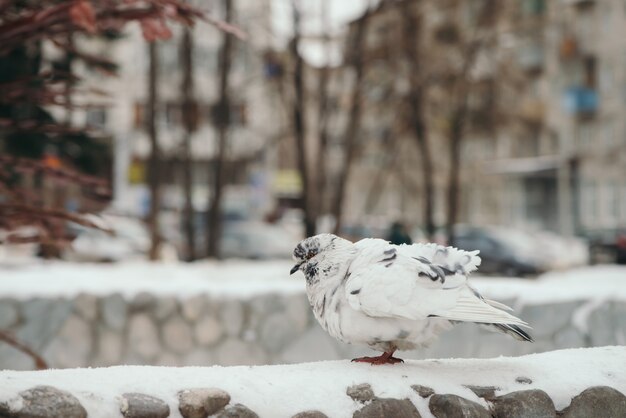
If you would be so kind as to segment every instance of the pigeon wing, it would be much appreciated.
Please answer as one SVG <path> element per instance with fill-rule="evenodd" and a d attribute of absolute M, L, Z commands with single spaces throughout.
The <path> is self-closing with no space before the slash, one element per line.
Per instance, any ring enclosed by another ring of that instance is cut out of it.
<path fill-rule="evenodd" d="M 525 322 L 502 310 L 498 304 L 484 299 L 468 285 L 466 274 L 475 269 L 481 263 L 476 251 L 470 253 L 450 247 L 443 247 L 432 244 L 424 245 L 394 246 L 382 240 L 368 239 L 356 243 L 359 253 L 350 265 L 345 286 L 346 296 L 351 307 L 373 317 L 393 317 L 422 320 L 428 317 L 439 317 L 451 320 L 495 324 L 512 324 L 526 326 Z"/>

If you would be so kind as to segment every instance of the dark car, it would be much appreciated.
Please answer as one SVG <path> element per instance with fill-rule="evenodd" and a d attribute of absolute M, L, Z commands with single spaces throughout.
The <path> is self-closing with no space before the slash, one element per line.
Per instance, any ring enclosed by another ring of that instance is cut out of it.
<path fill-rule="evenodd" d="M 503 275 L 511 277 L 518 277 L 533 276 L 542 273 L 545 269 L 541 262 L 531 252 L 526 249 L 523 242 L 515 241 L 515 239 L 496 229 L 482 228 L 462 228 L 454 233 L 454 246 L 468 251 L 479 250 L 482 261 L 479 271 L 485 274 Z"/>

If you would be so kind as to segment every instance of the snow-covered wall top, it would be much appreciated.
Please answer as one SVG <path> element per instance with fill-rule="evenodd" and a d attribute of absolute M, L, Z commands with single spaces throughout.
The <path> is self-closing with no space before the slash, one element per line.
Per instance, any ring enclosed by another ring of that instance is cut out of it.
<path fill-rule="evenodd" d="M 188 368 L 139 367 L 133 366 L 92 369 L 53 370 L 37 372 L 0 372 L 0 416 L 14 418 L 25 416 L 79 418 L 158 418 L 173 417 L 196 418 L 214 414 L 219 417 L 296 417 L 300 418 L 345 417 L 450 417 L 501 418 L 556 417 L 558 411 L 563 418 L 588 417 L 618 418 L 626 416 L 626 347 L 604 347 L 591 349 L 565 350 L 516 358 L 498 358 L 486 360 L 440 360 L 408 361 L 404 364 L 376 366 L 339 361 L 283 366 Z"/>
<path fill-rule="evenodd" d="M 260 294 L 277 293 L 285 294 L 304 293 L 305 280 L 299 275 L 290 276 L 289 271 L 293 264 L 287 261 L 259 262 L 241 261 L 228 261 L 221 263 L 202 262 L 189 264 L 150 263 L 142 262 L 105 265 L 101 264 L 76 264 L 57 262 L 46 262 L 36 265 L 0 268 L 0 297 L 28 298 L 37 297 L 71 297 L 81 293 L 96 295 L 121 294 L 130 299 L 140 293 L 146 292 L 156 295 L 178 296 L 182 298 L 203 294 L 244 299 L 254 297 Z M 488 278 L 474 276 L 470 279 L 474 286 L 487 296 L 502 299 L 514 299 L 524 304 L 596 299 L 619 300 L 626 301 L 626 268 L 619 266 L 595 266 L 568 271 L 547 273 L 536 280 L 501 278 Z"/>

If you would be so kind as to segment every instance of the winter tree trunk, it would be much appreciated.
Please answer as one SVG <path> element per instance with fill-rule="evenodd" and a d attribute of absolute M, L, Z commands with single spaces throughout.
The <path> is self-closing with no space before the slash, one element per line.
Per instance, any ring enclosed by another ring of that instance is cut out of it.
<path fill-rule="evenodd" d="M 326 171 L 327 173 L 326 165 L 328 141 L 328 123 L 329 117 L 328 94 L 330 59 L 330 32 L 328 12 L 328 0 L 322 0 L 322 34 L 326 62 L 324 67 L 320 69 L 318 89 L 318 100 L 319 146 L 317 158 L 317 199 L 316 214 L 320 217 L 327 209 L 324 204 L 325 200 L 327 180 Z"/>
<path fill-rule="evenodd" d="M 312 192 L 308 169 L 306 144 L 305 107 L 304 65 L 303 60 L 299 52 L 301 17 L 299 8 L 296 0 L 293 0 L 293 25 L 294 35 L 290 46 L 292 58 L 294 63 L 293 79 L 294 95 L 293 111 L 292 115 L 293 119 L 293 128 L 296 145 L 298 169 L 302 181 L 301 200 L 304 214 L 303 219 L 304 227 L 306 236 L 311 236 L 316 234 L 316 218 L 314 213 Z"/>
<path fill-rule="evenodd" d="M 196 259 L 195 247 L 196 247 L 196 240 L 194 224 L 195 214 L 193 203 L 193 159 L 191 153 L 191 139 L 195 126 L 195 121 L 197 108 L 193 93 L 193 42 L 191 29 L 185 28 L 183 35 L 181 49 L 183 75 L 182 86 L 182 112 L 184 127 L 183 150 L 183 187 L 185 200 L 185 204 L 183 214 L 183 222 L 187 248 L 187 252 L 186 257 L 188 261 L 192 261 Z"/>
<path fill-rule="evenodd" d="M 148 92 L 146 129 L 150 140 L 151 148 L 149 159 L 149 175 L 150 205 L 147 222 L 151 239 L 151 245 L 149 253 L 150 260 L 154 260 L 158 259 L 161 240 L 158 220 L 160 207 L 161 193 L 161 156 L 156 125 L 156 119 L 158 100 L 158 61 L 157 46 L 155 42 L 148 42 L 149 56 Z"/>
<path fill-rule="evenodd" d="M 351 102 L 349 114 L 349 118 L 344 137 L 344 160 L 339 174 L 337 180 L 337 188 L 333 206 L 333 213 L 335 220 L 334 234 L 340 234 L 343 222 L 343 208 L 347 190 L 347 186 L 356 151 L 358 131 L 360 126 L 362 97 L 362 83 L 364 72 L 363 45 L 367 23 L 367 13 L 358 21 L 351 51 L 351 65 L 354 71 L 355 78 L 351 94 Z"/>
<path fill-rule="evenodd" d="M 219 246 L 222 229 L 221 214 L 223 191 L 225 181 L 224 174 L 224 167 L 229 124 L 230 120 L 230 96 L 228 87 L 232 57 L 233 39 L 231 35 L 224 32 L 222 46 L 220 51 L 219 84 L 219 100 L 216 107 L 215 116 L 215 123 L 217 131 L 217 148 L 214 160 L 213 183 L 213 189 L 208 212 L 207 231 L 207 257 L 219 258 Z M 232 22 L 233 9 L 232 0 L 223 0 L 223 7 L 225 11 L 224 21 Z"/>
<path fill-rule="evenodd" d="M 421 168 L 423 184 L 423 206 L 424 218 L 423 223 L 427 239 L 432 239 L 435 233 L 434 212 L 434 170 L 428 136 L 428 130 L 425 120 L 425 88 L 420 69 L 420 42 L 421 20 L 417 9 L 420 1 L 410 1 L 405 1 L 404 20 L 405 55 L 408 65 L 409 89 L 408 98 L 409 121 L 421 158 Z"/>

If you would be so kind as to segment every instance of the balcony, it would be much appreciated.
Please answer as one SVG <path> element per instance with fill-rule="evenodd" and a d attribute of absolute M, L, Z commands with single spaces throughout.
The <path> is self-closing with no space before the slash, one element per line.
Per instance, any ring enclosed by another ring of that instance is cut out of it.
<path fill-rule="evenodd" d="M 581 116 L 589 116 L 596 113 L 599 103 L 598 92 L 594 89 L 586 87 L 570 87 L 565 91 L 563 99 L 563 108 L 569 113 Z"/>

